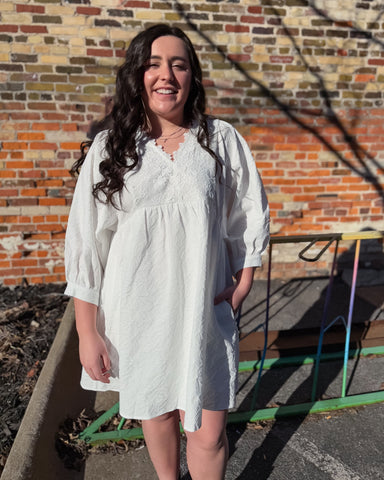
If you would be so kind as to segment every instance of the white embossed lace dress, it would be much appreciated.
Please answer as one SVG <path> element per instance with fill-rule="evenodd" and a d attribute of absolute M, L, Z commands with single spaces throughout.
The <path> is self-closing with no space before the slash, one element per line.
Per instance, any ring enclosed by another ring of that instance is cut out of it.
<path fill-rule="evenodd" d="M 127 173 L 118 209 L 96 200 L 92 194 L 92 185 L 100 181 L 99 164 L 105 156 L 106 131 L 97 135 L 82 167 L 75 191 L 69 218 L 65 248 L 67 283 L 66 294 L 99 306 L 97 325 L 106 342 L 112 364 L 112 377 L 109 384 L 94 381 L 83 371 L 81 382 L 83 388 L 96 391 L 109 390 L 119 391 L 121 415 L 126 418 L 149 419 L 176 409 L 185 410 L 185 430 L 194 431 L 201 427 L 201 409 L 218 410 L 232 408 L 235 400 L 238 363 L 238 332 L 231 307 L 226 301 L 214 306 L 214 297 L 233 282 L 232 275 L 244 267 L 261 266 L 261 256 L 269 240 L 269 221 L 267 200 L 249 148 L 237 131 L 226 122 L 210 119 L 209 126 L 212 135 L 211 146 L 224 166 L 216 175 L 216 162 L 199 144 L 196 138 L 197 128 L 190 128 L 172 159 L 144 134 L 138 135 L 137 146 L 140 159 L 137 169 Z"/>

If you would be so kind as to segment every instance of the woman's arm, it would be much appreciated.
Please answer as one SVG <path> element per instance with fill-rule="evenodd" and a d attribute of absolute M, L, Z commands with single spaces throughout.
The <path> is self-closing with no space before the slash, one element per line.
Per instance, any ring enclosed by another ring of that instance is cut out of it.
<path fill-rule="evenodd" d="M 235 314 L 239 309 L 242 303 L 250 292 L 252 285 L 255 267 L 247 267 L 240 270 L 236 273 L 236 284 L 232 286 L 227 288 L 222 292 L 215 297 L 214 302 L 215 305 L 220 303 L 225 300 L 230 303 Z"/>
<path fill-rule="evenodd" d="M 106 383 L 110 383 L 109 380 L 110 375 L 109 371 L 111 367 L 108 352 L 104 341 L 97 330 L 96 325 L 97 306 L 91 303 L 86 302 L 75 297 L 74 299 L 76 322 L 76 326 L 79 338 L 79 351 L 81 363 L 88 374 L 92 379 Z"/>

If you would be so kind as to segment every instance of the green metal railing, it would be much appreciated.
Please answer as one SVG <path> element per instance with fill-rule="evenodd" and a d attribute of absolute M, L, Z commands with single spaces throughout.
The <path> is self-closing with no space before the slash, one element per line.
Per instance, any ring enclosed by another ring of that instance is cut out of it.
<path fill-rule="evenodd" d="M 384 355 L 384 346 L 365 348 L 354 350 L 350 350 L 350 337 L 361 241 L 384 238 L 384 232 L 376 231 L 363 231 L 365 232 L 310 235 L 276 236 L 271 237 L 269 251 L 266 306 L 266 318 L 264 328 L 265 339 L 262 359 L 255 361 L 239 362 L 239 372 L 252 371 L 258 371 L 258 376 L 253 394 L 251 410 L 247 412 L 230 412 L 228 419 L 228 423 L 253 422 L 276 419 L 281 417 L 316 413 L 382 402 L 384 401 L 384 390 L 373 392 L 346 396 L 347 367 L 348 359 L 362 357 L 369 355 Z M 316 262 L 334 242 L 335 248 L 327 291 L 320 330 L 317 353 L 312 355 L 304 355 L 270 359 L 265 359 L 268 337 L 269 311 L 273 244 L 301 243 L 307 242 L 307 246 L 298 253 L 299 258 L 305 261 Z M 274 368 L 297 365 L 315 364 L 311 398 L 311 402 L 281 406 L 274 408 L 255 409 L 256 402 L 262 371 L 269 368 Z M 342 319 L 346 329 L 345 347 L 343 352 L 321 353 L 324 335 L 340 317 L 327 324 L 326 322 L 331 296 L 339 243 L 341 241 L 356 241 L 355 255 L 347 321 Z M 142 428 L 122 428 L 126 419 L 121 419 L 117 430 L 111 431 L 99 432 L 100 427 L 118 413 L 120 404 L 116 403 L 113 407 L 103 414 L 80 434 L 79 438 L 88 443 L 103 443 L 108 441 L 129 440 L 143 438 Z M 316 394 L 320 362 L 344 358 L 343 367 L 343 377 L 340 397 L 326 400 L 316 400 Z M 327 242 L 315 256 L 311 257 L 307 256 L 307 252 L 319 242 Z"/>

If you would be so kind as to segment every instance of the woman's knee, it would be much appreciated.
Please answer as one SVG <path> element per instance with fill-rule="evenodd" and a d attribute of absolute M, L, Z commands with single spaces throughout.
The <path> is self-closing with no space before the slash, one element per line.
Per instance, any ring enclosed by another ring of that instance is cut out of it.
<path fill-rule="evenodd" d="M 205 430 L 199 430 L 199 431 L 187 434 L 187 438 L 188 446 L 193 449 L 198 449 L 206 451 L 215 452 L 220 450 L 226 446 L 227 438 L 225 429 L 220 431 L 207 429 Z"/>
<path fill-rule="evenodd" d="M 156 424 L 156 423 L 160 424 L 173 421 L 173 422 L 178 421 L 178 411 L 176 410 L 174 411 L 168 412 L 154 418 L 142 421 L 143 424 Z"/>

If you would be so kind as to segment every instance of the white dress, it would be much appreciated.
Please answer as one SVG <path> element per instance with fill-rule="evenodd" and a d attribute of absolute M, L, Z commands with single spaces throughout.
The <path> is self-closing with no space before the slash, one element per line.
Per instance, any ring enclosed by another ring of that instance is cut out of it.
<path fill-rule="evenodd" d="M 121 415 L 126 418 L 149 419 L 176 409 L 185 410 L 185 429 L 192 432 L 201 427 L 201 409 L 218 410 L 233 408 L 235 400 L 238 364 L 238 331 L 231 306 L 226 301 L 214 306 L 214 296 L 233 283 L 232 276 L 241 268 L 261 265 L 261 255 L 267 245 L 269 237 L 269 217 L 267 200 L 250 151 L 245 141 L 230 124 L 213 118 L 208 123 L 212 135 L 211 146 L 224 166 L 215 176 L 216 162 L 198 143 L 196 137 L 197 128 L 190 128 L 173 159 L 144 134 L 138 135 L 137 146 L 140 159 L 138 167 L 127 174 L 118 209 L 95 200 L 91 193 L 92 185 L 100 181 L 99 164 L 105 155 L 106 130 L 97 135 L 82 167 L 75 191 L 68 224 L 65 253 L 67 281 L 66 294 L 99 306 L 97 322 L 98 328 L 106 342 L 112 364 L 110 384 L 94 381 L 83 371 L 81 383 L 83 388 L 97 391 L 112 390 L 119 391 Z"/>

